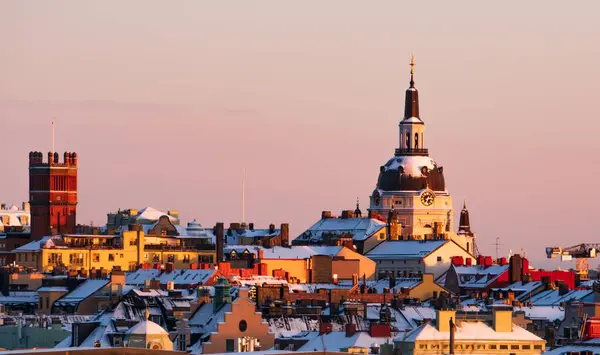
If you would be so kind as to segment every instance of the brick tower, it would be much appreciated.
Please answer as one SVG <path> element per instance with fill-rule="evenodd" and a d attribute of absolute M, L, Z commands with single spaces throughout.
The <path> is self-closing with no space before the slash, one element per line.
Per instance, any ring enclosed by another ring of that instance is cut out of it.
<path fill-rule="evenodd" d="M 64 152 L 64 162 L 59 163 L 59 153 L 48 152 L 48 163 L 43 163 L 43 154 L 39 152 L 29 152 L 30 197 L 31 215 L 31 239 L 39 239 L 45 235 L 65 234 L 74 233 L 76 224 L 77 188 L 77 153 Z"/>

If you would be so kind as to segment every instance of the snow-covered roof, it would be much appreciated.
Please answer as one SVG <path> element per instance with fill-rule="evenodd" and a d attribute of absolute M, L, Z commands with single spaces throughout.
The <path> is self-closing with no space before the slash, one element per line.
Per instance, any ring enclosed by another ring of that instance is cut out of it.
<path fill-rule="evenodd" d="M 335 256 L 339 254 L 343 247 L 341 246 L 299 246 L 285 247 L 277 246 L 270 248 L 265 248 L 261 246 L 239 245 L 231 245 L 224 248 L 224 253 L 229 253 L 234 250 L 237 253 L 242 253 L 246 250 L 251 253 L 258 254 L 258 250 L 263 250 L 263 259 L 307 259 L 315 255 L 322 255 Z"/>
<path fill-rule="evenodd" d="M 16 227 L 20 226 L 27 227 L 30 225 L 30 220 L 31 220 L 29 211 L 21 210 L 18 206 L 12 205 L 9 207 L 4 209 L 0 209 L 0 226 L 5 226 Z M 5 216 L 9 220 L 5 224 L 3 220 Z M 25 219 L 20 218 L 25 216 Z"/>
<path fill-rule="evenodd" d="M 140 269 L 134 272 L 126 272 L 126 283 L 133 285 L 144 285 L 146 281 L 154 278 L 160 281 L 161 284 L 165 284 L 172 281 L 175 285 L 203 284 L 211 278 L 217 271 L 213 269 L 180 269 L 169 272 L 153 269 Z"/>
<path fill-rule="evenodd" d="M 438 240 L 416 241 L 413 240 L 409 241 L 384 241 L 366 254 L 366 256 L 374 260 L 381 259 L 392 259 L 423 258 L 450 241 L 448 240 Z"/>
<path fill-rule="evenodd" d="M 419 177 L 423 176 L 422 168 L 426 166 L 429 170 L 433 170 L 437 165 L 432 158 L 427 156 L 410 155 L 408 156 L 395 156 L 388 161 L 385 165 L 385 171 L 390 170 L 398 170 L 398 166 L 402 166 L 404 175 L 409 175 L 413 177 Z"/>
<path fill-rule="evenodd" d="M 501 288 L 493 288 L 492 291 L 514 291 L 522 297 L 529 297 L 528 293 L 532 292 L 539 287 L 540 287 L 544 284 L 540 281 L 536 281 L 526 282 L 518 281 L 505 287 Z"/>
<path fill-rule="evenodd" d="M 486 323 L 478 321 L 460 321 L 456 323 L 455 338 L 456 341 L 471 341 L 475 342 L 496 341 L 538 341 L 543 342 L 544 340 L 532 333 L 514 324 L 511 332 L 497 332 Z M 450 337 L 449 332 L 441 332 L 429 322 L 406 334 L 406 336 L 402 335 L 395 339 L 396 342 L 435 341 L 449 341 Z"/>
<path fill-rule="evenodd" d="M 529 297 L 522 299 L 525 301 L 532 302 L 534 306 L 560 306 L 564 302 L 571 300 L 580 300 L 586 302 L 594 302 L 594 291 L 585 289 L 583 290 L 571 290 L 565 294 L 561 295 L 559 290 L 548 290 L 540 292 L 534 295 L 530 299 Z"/>
<path fill-rule="evenodd" d="M 68 291 L 67 287 L 55 286 L 48 286 L 44 287 L 41 287 L 37 289 L 37 292 L 68 292 Z"/>
<path fill-rule="evenodd" d="M 276 236 L 280 234 L 280 229 L 276 228 L 272 230 L 268 229 L 256 229 L 243 228 L 239 229 L 227 229 L 225 232 L 226 244 L 230 245 L 241 244 L 241 238 L 261 238 L 269 236 Z"/>
<path fill-rule="evenodd" d="M 34 251 L 40 251 L 42 247 L 42 245 L 45 245 L 47 241 L 51 238 L 50 236 L 46 236 L 38 240 L 36 240 L 28 243 L 20 247 L 15 249 L 17 251 L 29 252 Z"/>
<path fill-rule="evenodd" d="M 23 291 L 9 291 L 9 293 L 6 297 L 0 294 L 0 304 L 7 305 L 30 304 L 38 304 L 38 296 L 37 292 Z"/>
<path fill-rule="evenodd" d="M 340 351 L 352 347 L 369 348 L 375 344 L 379 345 L 393 342 L 392 341 L 393 337 L 388 338 L 384 337 L 373 337 L 367 332 L 357 332 L 348 338 L 345 332 L 341 331 L 335 331 L 329 333 L 323 334 L 316 337 L 311 340 L 298 349 L 299 352 L 318 351 Z"/>
<path fill-rule="evenodd" d="M 562 321 L 565 315 L 565 309 L 559 306 L 534 306 L 532 307 L 514 307 L 513 310 L 514 312 L 521 311 L 525 313 L 526 318 L 534 320 L 546 320 L 552 322 L 557 320 Z"/>
<path fill-rule="evenodd" d="M 159 325 L 149 320 L 147 320 L 138 323 L 132 327 L 127 331 L 127 334 L 148 335 L 148 334 L 157 335 L 168 335 L 167 331 Z"/>
<path fill-rule="evenodd" d="M 146 221 L 158 221 L 158 219 L 162 216 L 167 216 L 171 222 L 177 222 L 177 218 L 171 216 L 166 212 L 150 207 L 146 207 L 140 210 L 139 211 L 137 217 L 136 215 L 136 220 L 141 221 L 139 220 Z"/>
<path fill-rule="evenodd" d="M 403 288 L 412 289 L 418 285 L 422 282 L 422 278 L 396 278 L 394 287 L 398 290 Z M 385 288 L 389 288 L 390 284 L 390 278 L 385 278 L 375 281 L 367 281 L 367 288 L 373 288 L 379 293 L 383 293 Z"/>
<path fill-rule="evenodd" d="M 508 271 L 509 265 L 492 265 L 487 267 L 482 265 L 460 266 L 452 265 L 452 267 L 458 275 L 459 286 L 465 288 L 475 289 L 488 287 L 503 274 Z"/>
<path fill-rule="evenodd" d="M 88 279 L 71 292 L 58 299 L 55 303 L 55 305 L 62 306 L 71 305 L 75 305 L 92 295 L 103 287 L 109 283 L 109 280 L 99 279 Z"/>
<path fill-rule="evenodd" d="M 385 228 L 386 223 L 376 219 L 366 218 L 326 218 L 318 221 L 298 237 L 297 239 L 312 240 L 316 241 L 321 240 L 323 234 L 326 233 L 338 233 L 336 234 L 348 233 L 352 234 L 353 240 L 361 241 L 369 238 L 369 237 Z"/>

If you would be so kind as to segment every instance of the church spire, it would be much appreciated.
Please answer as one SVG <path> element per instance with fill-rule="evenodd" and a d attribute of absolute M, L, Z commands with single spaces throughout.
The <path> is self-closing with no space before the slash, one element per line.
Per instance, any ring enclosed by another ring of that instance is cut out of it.
<path fill-rule="evenodd" d="M 460 215 L 459 231 L 459 235 L 460 233 L 469 234 L 471 233 L 469 215 L 466 204 L 466 199 L 465 199 L 463 204 L 463 208 Z"/>
<path fill-rule="evenodd" d="M 410 87 L 406 90 L 405 103 L 405 110 L 404 119 L 408 119 L 412 117 L 420 118 L 419 115 L 419 111 L 418 92 L 414 85 L 414 71 L 415 63 L 414 56 L 411 56 L 410 67 Z"/>

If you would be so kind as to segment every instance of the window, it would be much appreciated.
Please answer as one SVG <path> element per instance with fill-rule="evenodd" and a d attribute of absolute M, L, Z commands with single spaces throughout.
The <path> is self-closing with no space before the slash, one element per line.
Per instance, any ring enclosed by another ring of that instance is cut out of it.
<path fill-rule="evenodd" d="M 49 307 L 49 296 L 48 296 L 44 299 L 46 299 L 46 309 L 49 309 L 50 305 Z"/>
<path fill-rule="evenodd" d="M 530 350 L 531 348 L 531 346 L 529 345 L 522 345 L 522 350 Z"/>
<path fill-rule="evenodd" d="M 235 351 L 234 346 L 234 339 L 226 339 L 226 352 L 233 352 Z"/>
<path fill-rule="evenodd" d="M 542 349 L 542 345 L 534 345 L 534 349 L 537 350 L 541 350 Z"/>
<path fill-rule="evenodd" d="M 419 147 L 419 140 L 418 133 L 415 133 L 415 144 L 414 149 L 418 149 Z"/>
<path fill-rule="evenodd" d="M 489 344 L 489 349 L 494 350 L 498 349 L 497 348 L 497 345 L 495 344 L 491 344 L 490 346 Z"/>
<path fill-rule="evenodd" d="M 117 347 L 121 347 L 122 345 L 122 338 L 119 336 L 115 336 L 113 339 L 113 346 Z"/>
<path fill-rule="evenodd" d="M 506 344 L 502 345 L 499 346 L 500 350 L 508 350 L 508 345 L 504 345 Z"/>
<path fill-rule="evenodd" d="M 519 350 L 519 345 L 512 345 L 510 346 L 511 350 Z"/>
<path fill-rule="evenodd" d="M 442 262 L 442 257 L 440 256 L 437 257 L 437 262 Z"/>
<path fill-rule="evenodd" d="M 115 257 L 114 259 L 114 254 L 110 253 L 109 255 L 108 253 L 108 260 L 110 261 L 114 261 Z"/>
<path fill-rule="evenodd" d="M 168 262 L 174 262 L 175 260 L 175 256 L 173 254 L 169 254 L 167 258 Z"/>
<path fill-rule="evenodd" d="M 21 255 L 22 254 L 18 253 L 18 261 L 21 262 Z"/>
<path fill-rule="evenodd" d="M 118 256 L 120 256 L 120 258 L 124 258 L 124 255 L 122 253 Z"/>
<path fill-rule="evenodd" d="M 419 344 L 419 349 L 427 349 L 427 345 L 425 344 Z"/>
<path fill-rule="evenodd" d="M 100 254 L 98 253 L 94 253 L 93 256 L 93 262 L 100 262 Z"/>
<path fill-rule="evenodd" d="M 240 332 L 245 332 L 247 329 L 247 322 L 245 320 L 241 320 L 239 323 L 239 328 Z"/>

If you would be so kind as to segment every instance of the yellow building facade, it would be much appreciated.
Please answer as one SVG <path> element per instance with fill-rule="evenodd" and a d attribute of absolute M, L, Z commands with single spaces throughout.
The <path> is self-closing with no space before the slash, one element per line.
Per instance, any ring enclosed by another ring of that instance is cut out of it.
<path fill-rule="evenodd" d="M 110 270 L 117 266 L 124 270 L 135 270 L 139 264 L 158 264 L 173 263 L 175 268 L 189 268 L 190 264 L 207 263 L 214 263 L 216 259 L 216 250 L 201 250 L 191 247 L 185 247 L 179 238 L 167 237 L 150 237 L 149 244 L 142 230 L 125 231 L 120 235 L 63 235 L 46 237 L 39 241 L 35 241 L 16 249 L 16 260 L 17 264 L 45 272 L 51 271 L 57 267 L 64 267 L 69 270 L 92 269 L 105 269 Z"/>

